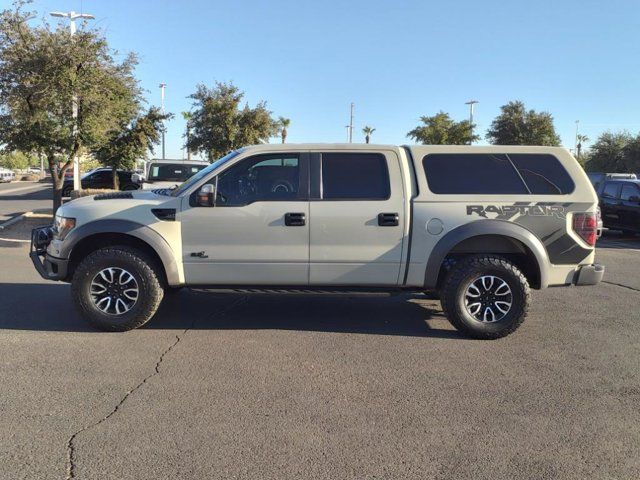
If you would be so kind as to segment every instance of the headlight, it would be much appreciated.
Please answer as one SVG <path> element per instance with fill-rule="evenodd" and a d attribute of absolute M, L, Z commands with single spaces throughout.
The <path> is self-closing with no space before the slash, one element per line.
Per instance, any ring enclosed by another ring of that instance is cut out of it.
<path fill-rule="evenodd" d="M 63 240 L 66 236 L 75 226 L 76 222 L 75 218 L 71 218 L 63 217 L 56 215 L 54 223 L 54 234 L 55 238 L 59 240 Z"/>

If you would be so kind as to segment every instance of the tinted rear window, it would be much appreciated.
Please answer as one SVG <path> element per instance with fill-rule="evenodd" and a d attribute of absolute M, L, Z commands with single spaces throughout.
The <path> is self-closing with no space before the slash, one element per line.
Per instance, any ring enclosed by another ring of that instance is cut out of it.
<path fill-rule="evenodd" d="M 508 156 L 516 167 L 532 194 L 569 194 L 574 190 L 575 186 L 572 179 L 562 165 L 555 156 L 547 154 L 508 154 Z"/>
<path fill-rule="evenodd" d="M 372 153 L 322 153 L 322 199 L 337 199 L 366 200 L 387 199 L 390 195 L 390 187 L 388 169 L 384 155 Z"/>
<path fill-rule="evenodd" d="M 528 192 L 522 180 L 505 155 L 497 154 L 429 154 L 422 159 L 429 187 L 432 192 L 438 194 L 527 194 Z"/>
<path fill-rule="evenodd" d="M 571 193 L 575 187 L 573 180 L 555 156 L 547 154 L 431 154 L 424 157 L 423 163 L 429 187 L 433 193 L 440 194 L 526 194 L 547 195 Z"/>

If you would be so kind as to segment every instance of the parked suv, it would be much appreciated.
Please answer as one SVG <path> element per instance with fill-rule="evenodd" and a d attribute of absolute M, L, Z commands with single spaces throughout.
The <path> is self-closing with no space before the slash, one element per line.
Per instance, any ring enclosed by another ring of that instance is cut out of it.
<path fill-rule="evenodd" d="M 609 180 L 604 182 L 600 190 L 600 201 L 602 216 L 604 227 L 617 230 L 622 230 L 623 233 L 628 235 L 640 233 L 640 180 Z"/>
<path fill-rule="evenodd" d="M 81 176 L 81 185 L 83 189 L 113 189 L 113 172 L 111 168 L 99 168 L 86 173 Z M 120 190 L 135 190 L 140 187 L 131 180 L 133 171 L 117 170 Z M 62 192 L 63 197 L 69 197 L 74 187 L 73 176 L 73 171 L 69 177 L 65 176 Z"/>
<path fill-rule="evenodd" d="M 445 314 L 456 328 L 475 338 L 497 338 L 513 332 L 526 317 L 531 298 L 530 290 L 563 285 L 595 285 L 602 279 L 604 267 L 594 263 L 597 222 L 597 197 L 584 171 L 566 149 L 546 147 L 394 146 L 356 145 L 256 145 L 229 153 L 172 190 L 119 192 L 78 199 L 59 208 L 53 226 L 33 230 L 31 259 L 43 278 L 71 282 L 74 303 L 89 322 L 106 330 L 125 330 L 142 326 L 154 315 L 166 290 L 187 286 L 264 288 L 273 291 L 288 289 L 415 291 L 435 291 L 440 297 Z"/>

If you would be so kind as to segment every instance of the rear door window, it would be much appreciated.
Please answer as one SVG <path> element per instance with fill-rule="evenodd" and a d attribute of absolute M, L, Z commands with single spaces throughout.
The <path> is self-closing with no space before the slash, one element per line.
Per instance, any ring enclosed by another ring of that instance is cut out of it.
<path fill-rule="evenodd" d="M 609 182 L 605 184 L 604 189 L 602 195 L 603 198 L 618 198 L 619 192 L 620 187 L 618 183 L 613 183 Z"/>
<path fill-rule="evenodd" d="M 388 168 L 385 156 L 379 153 L 323 153 L 321 162 L 322 198 L 328 200 L 387 200 L 390 196 L 390 185 Z"/>
<path fill-rule="evenodd" d="M 532 194 L 568 194 L 574 191 L 575 186 L 573 180 L 565 169 L 555 156 L 548 154 L 508 154 L 509 158 L 513 163 L 522 177 Z"/>
<path fill-rule="evenodd" d="M 527 194 L 528 190 L 512 164 L 504 154 L 428 154 L 423 159 L 423 165 L 426 174 L 428 186 L 433 193 L 440 194 Z"/>

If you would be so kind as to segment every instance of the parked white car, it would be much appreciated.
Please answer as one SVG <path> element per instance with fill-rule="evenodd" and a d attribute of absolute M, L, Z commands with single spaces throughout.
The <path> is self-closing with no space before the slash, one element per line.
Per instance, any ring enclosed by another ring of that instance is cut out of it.
<path fill-rule="evenodd" d="M 4 168 L 0 168 L 0 183 L 8 183 L 14 181 L 16 176 L 14 171 Z"/>

